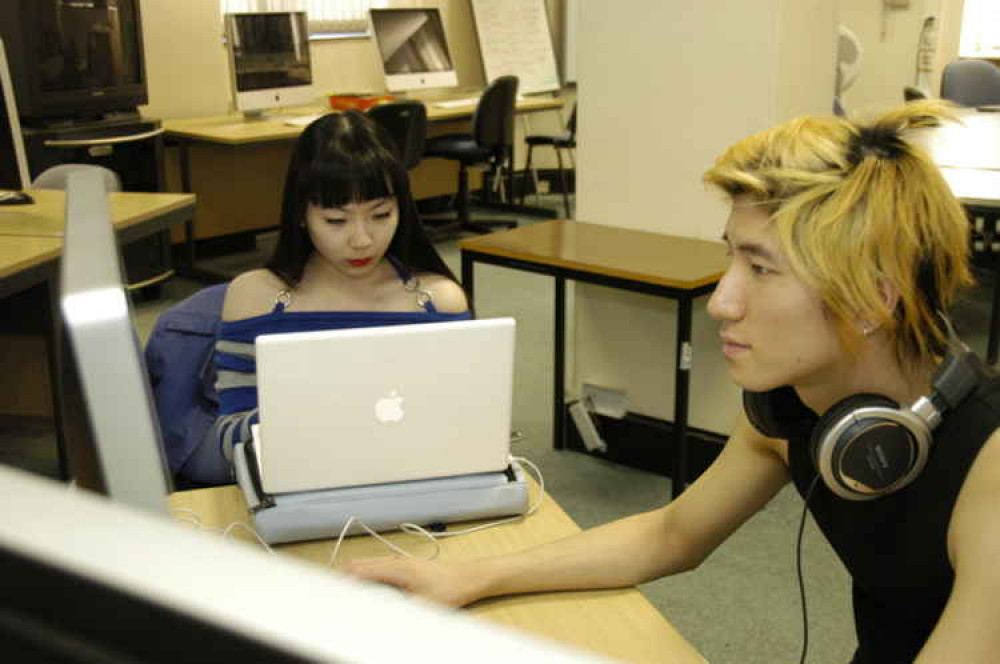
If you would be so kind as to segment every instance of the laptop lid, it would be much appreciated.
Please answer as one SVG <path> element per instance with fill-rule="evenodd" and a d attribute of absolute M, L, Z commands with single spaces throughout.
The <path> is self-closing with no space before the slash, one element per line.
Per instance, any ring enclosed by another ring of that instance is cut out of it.
<path fill-rule="evenodd" d="M 508 465 L 511 418 L 515 322 L 509 318 L 265 335 L 256 338 L 260 422 L 257 445 L 263 490 L 268 493 L 282 493 L 501 471 Z"/>

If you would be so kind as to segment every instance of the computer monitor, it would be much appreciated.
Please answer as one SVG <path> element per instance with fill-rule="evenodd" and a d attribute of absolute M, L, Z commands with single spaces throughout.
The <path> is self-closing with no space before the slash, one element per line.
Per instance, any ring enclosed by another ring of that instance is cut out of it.
<path fill-rule="evenodd" d="M 22 190 L 30 186 L 30 175 L 20 125 L 17 105 L 3 40 L 0 37 L 0 117 L 0 168 L 0 190 Z"/>
<path fill-rule="evenodd" d="M 5 662 L 122 663 L 237 662 L 279 664 L 329 662 L 361 664 L 432 660 L 437 664 L 536 662 L 548 664 L 598 664 L 608 660 L 531 638 L 472 615 L 433 607 L 430 603 L 408 600 L 398 593 L 344 577 L 334 571 L 280 554 L 271 556 L 242 542 L 224 541 L 221 535 L 197 531 L 196 527 L 126 509 L 95 496 L 75 494 L 54 481 L 0 465 L 0 490 L 5 498 L 0 523 L 0 651 Z"/>
<path fill-rule="evenodd" d="M 384 72 L 387 90 L 397 92 L 428 88 L 451 87 L 458 85 L 457 76 L 449 50 L 440 12 L 437 8 L 416 9 L 370 9 L 371 26 Z"/>
<path fill-rule="evenodd" d="M 308 104 L 315 100 L 316 94 L 313 87 L 306 12 L 225 13 L 226 38 L 235 108 L 249 118 L 262 117 L 262 111 L 270 108 Z"/>
<path fill-rule="evenodd" d="M 79 486 L 109 495 L 112 499 L 137 508 L 164 514 L 170 483 L 149 383 L 123 282 L 121 260 L 109 211 L 103 175 L 94 169 L 70 173 L 68 180 L 63 254 L 60 267 L 59 302 L 65 331 L 61 357 L 57 358 L 59 373 L 59 402 L 63 418 L 63 436 L 71 473 Z"/>

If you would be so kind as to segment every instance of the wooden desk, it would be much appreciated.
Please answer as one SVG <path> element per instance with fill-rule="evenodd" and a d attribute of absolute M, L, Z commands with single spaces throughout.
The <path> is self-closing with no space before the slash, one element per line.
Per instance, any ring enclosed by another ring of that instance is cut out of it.
<path fill-rule="evenodd" d="M 556 449 L 564 448 L 566 411 L 563 403 L 565 372 L 565 280 L 569 279 L 672 299 L 678 302 L 673 437 L 673 497 L 679 495 L 687 483 L 687 438 L 691 348 L 692 300 L 712 291 L 728 265 L 725 246 L 720 243 L 588 223 L 556 220 L 460 241 L 463 285 L 474 302 L 473 264 L 479 262 L 553 276 L 555 280 L 555 330 L 553 444 Z"/>
<path fill-rule="evenodd" d="M 305 128 L 283 124 L 282 118 L 331 112 L 319 106 L 272 112 L 273 119 L 246 120 L 239 114 L 189 119 L 166 120 L 163 124 L 168 141 L 178 147 L 178 155 L 168 155 L 168 162 L 177 164 L 178 181 L 170 184 L 181 191 L 198 193 L 199 207 L 197 222 L 186 225 L 183 239 L 187 253 L 185 261 L 189 268 L 194 264 L 194 240 L 273 228 L 278 224 L 282 189 L 292 144 Z M 455 193 L 457 164 L 436 159 L 422 161 L 410 174 L 414 197 L 419 199 Z M 427 101 L 428 135 L 468 130 L 462 125 L 455 125 L 456 121 L 466 122 L 475 110 L 474 105 L 443 109 Z M 526 98 L 517 101 L 517 113 L 529 113 L 561 109 L 562 99 Z"/>
<path fill-rule="evenodd" d="M 3 414 L 54 417 L 61 467 L 65 473 L 63 429 L 57 389 L 60 379 L 59 359 L 62 332 L 58 301 L 58 260 L 61 254 L 64 219 L 65 193 L 61 191 L 28 190 L 37 203 L 30 205 L 0 207 L 0 309 L 3 322 L 0 331 L 0 365 L 5 369 L 0 383 L 0 402 Z M 110 211 L 120 243 L 126 243 L 188 220 L 193 216 L 195 196 L 188 194 L 152 194 L 119 192 L 108 195 Z"/>
<path fill-rule="evenodd" d="M 505 625 L 624 661 L 638 663 L 670 662 L 695 664 L 706 661 L 671 626 L 637 589 L 549 593 L 490 599 L 467 609 L 470 613 Z M 478 533 L 442 540 L 440 560 L 464 560 L 517 550 L 555 540 L 578 532 L 579 528 L 550 497 L 546 497 L 539 511 L 522 522 L 504 525 Z M 196 513 L 204 527 L 223 528 L 236 521 L 248 522 L 246 507 L 242 495 L 235 486 L 174 493 L 170 498 L 170 508 L 189 509 Z M 328 540 L 278 546 L 278 552 L 327 566 L 333 543 Z M 353 537 L 345 540 L 337 562 L 355 558 L 388 555 L 386 547 L 370 537 Z M 411 536 L 391 532 L 386 538 L 414 553 L 426 552 L 430 545 Z M 247 532 L 235 531 L 254 546 L 259 546 Z M 442 634 L 442 644 L 447 644 L 447 634 Z"/>
<path fill-rule="evenodd" d="M 151 235 L 193 218 L 195 196 L 188 194 L 121 192 L 111 192 L 108 199 L 111 217 L 121 243 L 127 243 L 146 236 Z M 0 207 L 0 236 L 63 237 L 66 193 L 60 190 L 27 190 L 36 202 L 30 205 Z"/>

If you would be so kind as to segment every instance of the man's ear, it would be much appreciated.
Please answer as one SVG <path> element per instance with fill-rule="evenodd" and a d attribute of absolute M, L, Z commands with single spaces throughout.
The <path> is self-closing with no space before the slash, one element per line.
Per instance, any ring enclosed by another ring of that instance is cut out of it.
<path fill-rule="evenodd" d="M 883 303 L 889 311 L 894 311 L 898 305 L 900 297 L 898 288 L 894 284 L 884 277 L 878 277 L 878 289 Z"/>

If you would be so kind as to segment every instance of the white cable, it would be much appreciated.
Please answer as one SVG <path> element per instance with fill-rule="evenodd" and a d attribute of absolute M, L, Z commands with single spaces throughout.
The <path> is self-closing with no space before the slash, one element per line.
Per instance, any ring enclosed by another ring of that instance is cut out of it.
<path fill-rule="evenodd" d="M 246 523 L 242 522 L 233 522 L 222 531 L 222 538 L 227 538 L 234 528 L 241 528 L 251 533 L 269 554 L 275 555 L 275 552 L 256 530 Z"/>
<path fill-rule="evenodd" d="M 398 554 L 408 558 L 420 558 L 410 553 L 381 536 L 360 519 L 352 515 L 347 521 L 341 530 L 333 548 L 327 566 L 332 568 L 335 562 L 343 540 L 351 525 L 355 522 L 370 535 Z M 403 532 L 409 534 L 417 534 L 425 537 L 435 545 L 435 550 L 431 555 L 422 558 L 426 560 L 434 560 L 440 554 L 440 544 L 434 535 L 422 527 L 411 523 L 402 523 L 398 528 Z"/>
<path fill-rule="evenodd" d="M 434 534 L 417 524 L 409 523 L 399 524 L 399 530 L 406 534 L 422 536 L 434 544 L 435 550 L 428 556 L 417 556 L 396 545 L 379 534 L 356 516 L 350 516 L 340 531 L 332 549 L 327 566 L 333 568 L 344 539 L 351 526 L 355 523 L 371 536 L 399 555 L 413 559 L 435 560 L 441 552 L 439 539 L 478 532 L 493 527 L 522 520 L 537 512 L 545 497 L 545 486 L 544 477 L 537 465 L 523 457 L 511 457 L 511 462 L 531 470 L 539 485 L 538 493 L 535 500 L 524 513 L 487 523 L 460 530 Z M 185 516 L 176 518 L 179 521 L 191 523 L 201 530 L 221 535 L 225 540 L 235 528 L 241 528 L 251 533 L 269 554 L 275 555 L 274 551 L 254 528 L 243 522 L 233 522 L 223 529 L 206 527 L 201 521 L 200 516 L 193 510 L 186 508 L 173 508 L 171 512 Z"/>
<path fill-rule="evenodd" d="M 403 523 L 398 526 L 401 531 L 410 534 L 418 534 L 427 538 L 435 544 L 435 551 L 429 556 L 422 557 L 426 560 L 433 560 L 440 554 L 440 544 L 439 539 L 478 532 L 500 525 L 522 520 L 535 513 L 541 505 L 545 496 L 544 477 L 537 465 L 524 457 L 511 457 L 512 462 L 531 469 L 539 484 L 539 491 L 535 500 L 524 513 L 510 517 L 460 530 L 433 534 L 420 526 L 410 523 Z M 403 557 L 414 559 L 421 558 L 410 553 L 382 537 L 356 516 L 351 516 L 341 530 L 328 561 L 328 567 L 333 567 L 340 549 L 343 540 L 350 526 L 355 522 L 369 534 Z"/>
<path fill-rule="evenodd" d="M 203 532 L 220 535 L 224 539 L 228 538 L 233 530 L 237 528 L 241 528 L 251 533 L 267 552 L 273 555 L 275 552 L 256 530 L 248 524 L 243 522 L 236 522 L 230 523 L 226 528 L 212 528 L 203 524 L 201 520 L 200 515 L 193 510 L 188 508 L 172 508 L 170 513 L 181 516 L 176 516 L 176 521 L 190 523 Z"/>

